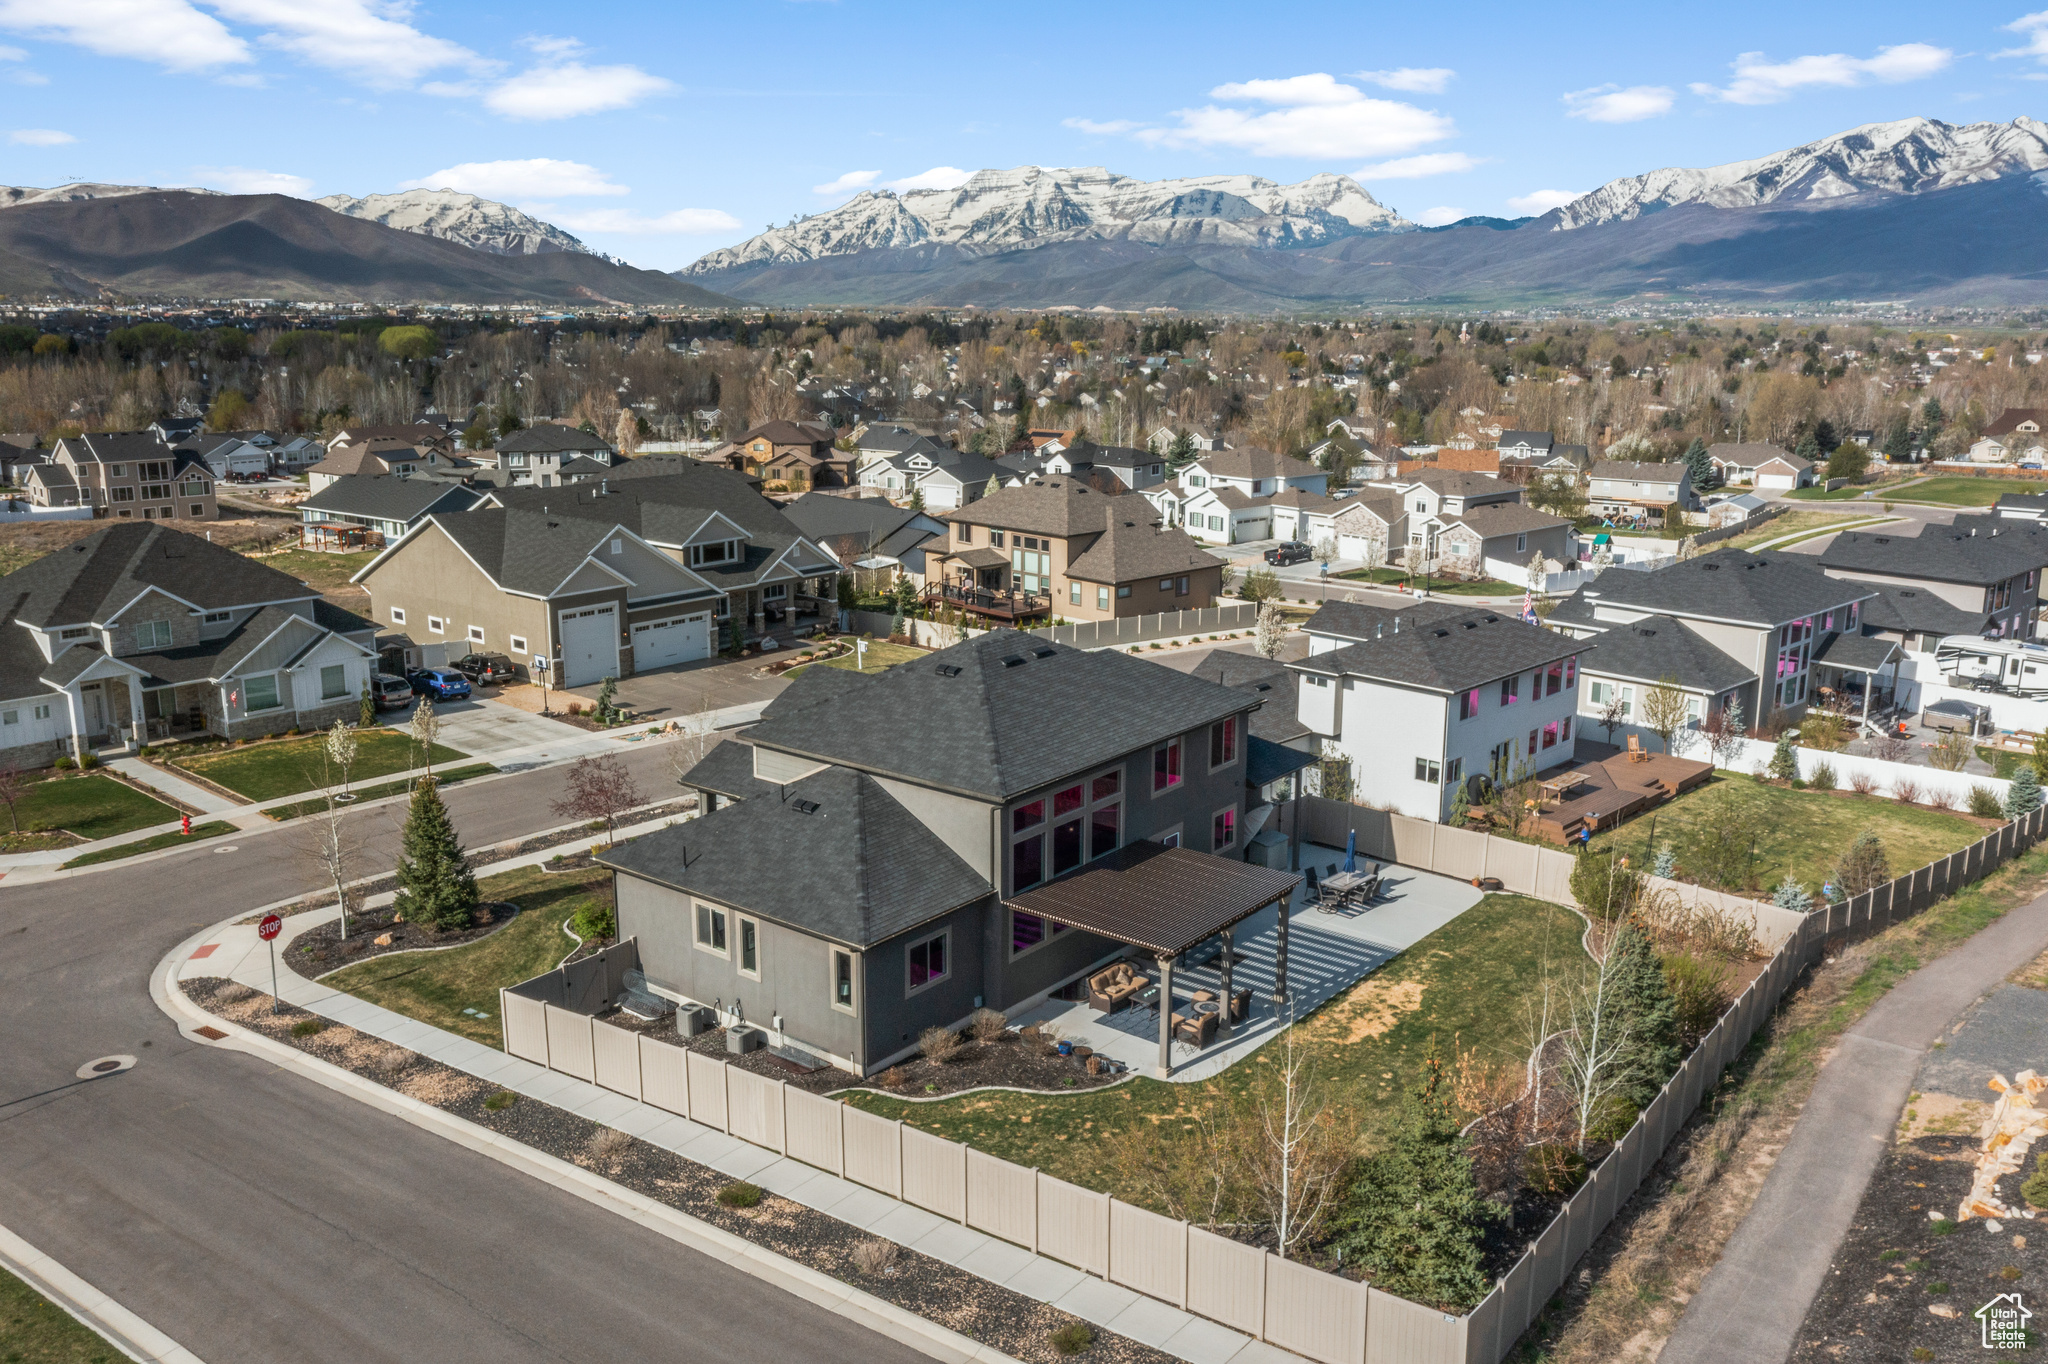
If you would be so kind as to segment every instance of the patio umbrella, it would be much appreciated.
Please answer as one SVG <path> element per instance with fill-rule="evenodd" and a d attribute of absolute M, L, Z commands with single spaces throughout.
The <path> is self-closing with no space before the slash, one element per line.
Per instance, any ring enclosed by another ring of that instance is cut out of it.
<path fill-rule="evenodd" d="M 1345 873 L 1356 871 L 1356 830 L 1354 829 L 1348 832 L 1345 858 L 1342 869 Z"/>

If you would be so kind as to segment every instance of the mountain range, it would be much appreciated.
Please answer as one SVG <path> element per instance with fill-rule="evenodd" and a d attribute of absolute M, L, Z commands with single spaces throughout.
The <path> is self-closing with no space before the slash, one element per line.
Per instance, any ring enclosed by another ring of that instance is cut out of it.
<path fill-rule="evenodd" d="M 588 247 L 573 235 L 509 205 L 454 190 L 414 189 L 394 194 L 373 194 L 359 198 L 339 193 L 312 201 L 338 213 L 375 222 L 393 228 L 452 241 L 494 254 L 531 255 L 553 252 L 590 252 Z"/>

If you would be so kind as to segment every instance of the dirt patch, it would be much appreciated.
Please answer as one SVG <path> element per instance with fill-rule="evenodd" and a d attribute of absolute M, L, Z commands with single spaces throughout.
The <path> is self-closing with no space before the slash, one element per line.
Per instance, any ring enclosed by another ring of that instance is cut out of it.
<path fill-rule="evenodd" d="M 1935 1092 L 1911 1094 L 1897 1129 L 1896 1140 L 1904 1144 L 1929 1135 L 1969 1135 L 1975 1133 L 1990 1116 L 1992 1104 Z"/>
<path fill-rule="evenodd" d="M 285 962 L 299 975 L 311 980 L 354 963 L 398 952 L 454 947 L 476 941 L 503 929 L 520 911 L 518 905 L 505 902 L 487 902 L 480 905 L 469 928 L 446 931 L 393 918 L 389 910 L 351 914 L 349 935 L 343 939 L 339 917 L 315 926 L 289 939 L 282 949 Z"/>
<path fill-rule="evenodd" d="M 2007 978 L 2013 983 L 2037 989 L 2048 990 L 2048 951 L 2043 953 L 2032 962 Z"/>
<path fill-rule="evenodd" d="M 954 1056 L 939 1064 L 919 1057 L 903 1062 L 869 1081 L 868 1087 L 896 1098 L 934 1098 L 971 1089 L 994 1086 L 1059 1093 L 1100 1088 L 1117 1082 L 1123 1076 L 1107 1066 L 1092 1075 L 1083 1056 L 1059 1056 L 1050 1035 L 1025 1036 L 1011 1029 L 997 1039 L 986 1042 L 967 1041 Z"/>
<path fill-rule="evenodd" d="M 1387 981 L 1369 978 L 1349 993 L 1330 1014 L 1329 1026 L 1345 1028 L 1345 1042 L 1356 1043 L 1385 1034 L 1400 1022 L 1402 1018 L 1420 1009 L 1426 987 L 1418 981 Z"/>

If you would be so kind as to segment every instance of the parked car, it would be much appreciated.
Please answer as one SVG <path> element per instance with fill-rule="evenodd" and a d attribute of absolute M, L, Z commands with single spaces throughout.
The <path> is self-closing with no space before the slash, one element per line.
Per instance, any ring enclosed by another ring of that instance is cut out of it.
<path fill-rule="evenodd" d="M 493 685 L 514 680 L 517 676 L 517 670 L 509 658 L 501 652 L 470 653 L 458 660 L 453 666 L 473 683 L 480 685 Z"/>
<path fill-rule="evenodd" d="M 1309 544 L 1299 541 L 1287 541 L 1265 551 L 1264 560 L 1268 565 L 1284 566 L 1311 560 L 1314 556 L 1314 551 Z"/>
<path fill-rule="evenodd" d="M 405 708 L 409 706 L 414 694 L 413 686 L 407 678 L 379 672 L 374 675 L 370 686 L 375 705 L 380 710 Z"/>
<path fill-rule="evenodd" d="M 435 668 L 415 671 L 408 676 L 413 694 L 426 696 L 436 701 L 466 697 L 471 694 L 471 684 L 460 672 L 452 668 Z"/>

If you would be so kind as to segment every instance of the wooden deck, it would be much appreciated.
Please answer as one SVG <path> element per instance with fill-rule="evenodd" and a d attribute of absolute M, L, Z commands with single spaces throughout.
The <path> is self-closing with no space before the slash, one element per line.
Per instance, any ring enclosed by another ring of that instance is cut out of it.
<path fill-rule="evenodd" d="M 1652 753 L 1635 762 L 1610 746 L 1581 740 L 1577 752 L 1593 751 L 1596 755 L 1539 773 L 1544 780 L 1573 774 L 1579 782 L 1559 803 L 1546 802 L 1533 826 L 1535 834 L 1560 845 L 1572 841 L 1589 821 L 1595 832 L 1609 829 L 1643 810 L 1704 783 L 1714 771 L 1710 763 Z"/>

